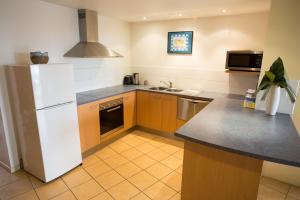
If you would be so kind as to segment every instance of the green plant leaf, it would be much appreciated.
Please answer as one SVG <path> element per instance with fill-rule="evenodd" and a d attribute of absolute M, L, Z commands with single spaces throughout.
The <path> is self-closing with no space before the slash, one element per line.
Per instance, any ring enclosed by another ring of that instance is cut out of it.
<path fill-rule="evenodd" d="M 274 80 L 275 84 L 277 81 L 282 79 L 283 77 L 284 79 L 284 65 L 282 60 L 279 56 L 273 63 L 272 66 L 271 66 L 269 71 L 272 72 L 275 76 L 275 82 Z"/>
<path fill-rule="evenodd" d="M 289 86 L 288 85 L 286 79 L 283 77 L 280 81 L 279 79 L 277 85 L 281 87 L 281 88 L 285 88 Z"/>
<path fill-rule="evenodd" d="M 260 90 L 264 90 L 269 88 L 272 84 L 270 81 L 262 81 L 257 89 L 255 93 L 257 94 Z"/>
<path fill-rule="evenodd" d="M 288 86 L 285 88 L 289 96 L 291 101 L 294 103 L 296 100 L 296 95 L 292 88 L 291 89 L 290 85 L 286 85 Z"/>
<path fill-rule="evenodd" d="M 268 87 L 264 92 L 261 98 L 262 102 L 263 101 L 265 100 L 267 95 L 269 92 L 271 88 L 272 87 Z"/>
<path fill-rule="evenodd" d="M 266 71 L 265 74 L 267 78 L 268 78 L 270 82 L 274 82 L 275 78 L 275 74 L 270 71 Z"/>

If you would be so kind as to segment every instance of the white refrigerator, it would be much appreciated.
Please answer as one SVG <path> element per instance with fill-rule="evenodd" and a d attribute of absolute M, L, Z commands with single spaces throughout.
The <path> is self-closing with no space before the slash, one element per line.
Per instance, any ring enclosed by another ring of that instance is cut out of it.
<path fill-rule="evenodd" d="M 48 182 L 64 174 L 82 163 L 77 113 L 76 95 L 74 90 L 73 67 L 71 64 L 44 64 L 40 65 L 20 66 L 11 66 L 6 68 L 6 74 L 12 107 L 15 128 L 18 136 L 24 170 L 44 181 Z"/>

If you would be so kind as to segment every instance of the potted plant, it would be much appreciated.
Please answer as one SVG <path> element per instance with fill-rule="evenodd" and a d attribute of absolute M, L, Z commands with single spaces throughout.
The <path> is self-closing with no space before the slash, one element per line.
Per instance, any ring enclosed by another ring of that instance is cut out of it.
<path fill-rule="evenodd" d="M 276 59 L 276 60 L 272 65 L 269 70 L 270 71 L 266 71 L 264 76 L 259 86 L 256 91 L 256 93 L 257 93 L 262 90 L 264 91 L 263 96 L 262 94 L 261 100 L 266 100 L 266 113 L 270 115 L 275 115 L 278 109 L 279 104 L 280 100 L 280 88 L 284 88 L 287 92 L 291 101 L 291 102 L 295 103 L 296 94 L 288 84 L 286 80 L 285 75 L 284 66 L 281 58 L 280 57 Z"/>

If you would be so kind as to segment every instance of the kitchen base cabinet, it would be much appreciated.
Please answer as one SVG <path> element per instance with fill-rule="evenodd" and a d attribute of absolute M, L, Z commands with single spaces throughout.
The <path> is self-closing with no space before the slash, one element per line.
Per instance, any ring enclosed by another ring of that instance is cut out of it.
<path fill-rule="evenodd" d="M 100 144 L 100 142 L 104 142 L 111 139 L 115 136 L 135 126 L 136 126 L 136 91 L 130 92 L 119 95 L 114 96 L 104 99 L 90 103 L 81 105 L 77 107 L 78 113 L 78 118 L 80 134 L 81 145 L 82 153 Z M 117 130 L 111 133 L 108 133 L 101 137 L 100 134 L 100 127 L 99 104 L 117 99 L 123 98 L 124 118 L 124 127 Z"/>
<path fill-rule="evenodd" d="M 161 95 L 161 101 L 162 107 L 161 112 L 162 110 L 161 125 L 161 131 L 172 133 L 176 131 L 176 125 L 177 107 L 177 97 L 172 95 Z"/>
<path fill-rule="evenodd" d="M 124 130 L 127 130 L 135 126 L 136 124 L 136 92 L 128 92 L 130 93 L 126 93 L 123 95 L 124 113 Z"/>
<path fill-rule="evenodd" d="M 184 148 L 183 170 L 183 174 L 181 196 L 182 200 L 216 199 L 229 200 L 256 200 L 257 198 L 259 184 L 260 180 L 263 161 L 261 160 L 218 149 L 212 146 L 208 146 L 188 141 L 185 141 Z"/>
<path fill-rule="evenodd" d="M 144 127 L 165 132 L 173 133 L 176 129 L 176 124 L 177 102 L 177 97 L 172 95 L 163 94 L 143 91 L 137 91 L 137 124 Z"/>
<path fill-rule="evenodd" d="M 99 110 L 98 103 L 90 103 L 88 104 L 81 105 L 77 107 L 78 114 L 78 118 L 80 134 L 81 146 L 81 151 L 83 152 L 99 144 L 100 144 L 100 135 L 99 114 Z"/>

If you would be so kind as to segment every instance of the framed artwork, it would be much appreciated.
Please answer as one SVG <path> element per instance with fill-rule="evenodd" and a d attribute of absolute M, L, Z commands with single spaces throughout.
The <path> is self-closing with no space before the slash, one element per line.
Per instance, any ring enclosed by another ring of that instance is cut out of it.
<path fill-rule="evenodd" d="M 168 32 L 168 50 L 167 50 L 169 54 L 192 54 L 193 38 L 193 31 L 183 31 L 179 32 Z"/>

